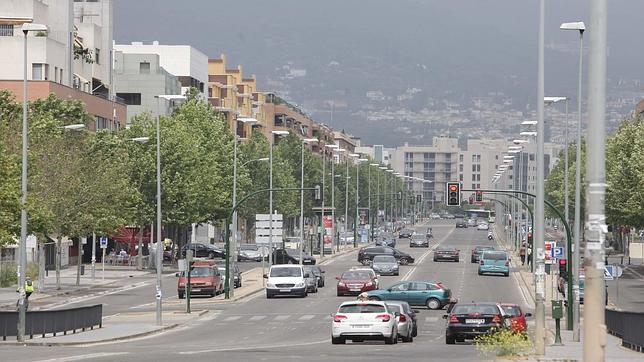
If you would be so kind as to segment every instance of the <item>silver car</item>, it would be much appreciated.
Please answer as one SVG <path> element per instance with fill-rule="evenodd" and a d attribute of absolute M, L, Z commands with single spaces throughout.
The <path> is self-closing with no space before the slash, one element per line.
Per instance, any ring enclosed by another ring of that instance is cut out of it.
<path fill-rule="evenodd" d="M 398 337 L 404 342 L 413 342 L 413 322 L 411 316 L 405 313 L 404 309 L 400 304 L 387 302 L 388 308 L 393 312 L 398 314 L 397 319 Z"/>
<path fill-rule="evenodd" d="M 318 278 L 312 269 L 313 268 L 309 265 L 305 265 L 303 266 L 304 270 L 305 280 L 307 291 L 307 292 L 312 293 L 317 293 L 318 291 Z"/>
<path fill-rule="evenodd" d="M 376 255 L 373 259 L 371 267 L 377 274 L 384 275 L 399 275 L 399 265 L 395 257 L 391 255 Z"/>

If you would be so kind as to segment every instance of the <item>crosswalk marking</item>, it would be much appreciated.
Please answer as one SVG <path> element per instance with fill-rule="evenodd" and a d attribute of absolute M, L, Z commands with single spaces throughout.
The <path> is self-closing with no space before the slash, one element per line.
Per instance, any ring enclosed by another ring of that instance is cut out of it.
<path fill-rule="evenodd" d="M 253 321 L 258 321 L 262 320 L 266 318 L 266 316 L 259 315 L 257 316 L 253 316 L 248 320 Z"/>
<path fill-rule="evenodd" d="M 299 320 L 303 321 L 308 320 L 314 319 L 315 315 L 304 315 L 300 317 Z"/>
<path fill-rule="evenodd" d="M 274 320 L 279 321 L 283 321 L 288 319 L 292 316 L 288 315 L 279 315 L 275 317 Z"/>
<path fill-rule="evenodd" d="M 225 317 L 224 321 L 234 321 L 239 319 L 243 316 L 230 316 L 226 318 Z"/>

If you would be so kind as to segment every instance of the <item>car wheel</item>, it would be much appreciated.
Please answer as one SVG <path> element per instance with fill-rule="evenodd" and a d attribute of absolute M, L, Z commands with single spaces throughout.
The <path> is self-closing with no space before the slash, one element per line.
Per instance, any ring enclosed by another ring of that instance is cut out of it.
<path fill-rule="evenodd" d="M 508 273 L 504 273 L 504 275 L 505 277 L 509 277 L 509 271 Z"/>
<path fill-rule="evenodd" d="M 458 258 L 454 261 L 458 263 L 460 260 L 459 258 Z"/>
<path fill-rule="evenodd" d="M 441 308 L 441 304 L 439 300 L 435 298 L 429 298 L 426 302 L 427 309 L 436 310 Z"/>
<path fill-rule="evenodd" d="M 408 260 L 405 258 L 401 258 L 400 260 L 400 264 L 402 265 L 406 265 L 408 264 Z"/>
<path fill-rule="evenodd" d="M 179 292 L 178 294 L 178 298 L 180 299 L 184 299 L 185 297 L 185 293 L 183 293 Z"/>
<path fill-rule="evenodd" d="M 473 258 L 471 258 L 471 263 L 476 263 L 476 260 Z"/>
<path fill-rule="evenodd" d="M 345 344 L 346 340 L 342 337 L 333 337 L 331 338 L 332 344 Z"/>
<path fill-rule="evenodd" d="M 215 257 L 215 253 L 213 252 L 209 252 L 208 257 L 210 259 L 214 259 Z"/>
<path fill-rule="evenodd" d="M 267 300 L 268 299 L 272 299 L 274 296 L 272 294 L 268 293 L 266 295 Z"/>
<path fill-rule="evenodd" d="M 455 344 L 455 338 L 452 336 L 446 335 L 446 344 Z"/>
<path fill-rule="evenodd" d="M 378 301 L 382 300 L 380 298 L 375 296 L 372 296 L 367 299 L 374 301 Z"/>
<path fill-rule="evenodd" d="M 433 260 L 435 262 L 437 262 L 437 258 L 434 257 Z"/>
<path fill-rule="evenodd" d="M 396 344 L 398 339 L 397 337 L 397 333 L 396 332 L 392 330 L 391 336 L 390 337 L 385 339 L 385 344 Z"/>
<path fill-rule="evenodd" d="M 412 336 L 415 337 L 418 335 L 417 325 L 414 324 L 413 330 L 412 332 Z"/>
<path fill-rule="evenodd" d="M 478 275 L 483 275 L 482 271 L 480 270 L 478 270 Z"/>
<path fill-rule="evenodd" d="M 459 337 L 455 339 L 457 340 L 455 341 L 460 342 L 465 342 L 465 338 L 463 337 Z"/>
<path fill-rule="evenodd" d="M 337 296 L 339 297 L 344 295 L 343 294 L 339 292 L 337 292 Z"/>

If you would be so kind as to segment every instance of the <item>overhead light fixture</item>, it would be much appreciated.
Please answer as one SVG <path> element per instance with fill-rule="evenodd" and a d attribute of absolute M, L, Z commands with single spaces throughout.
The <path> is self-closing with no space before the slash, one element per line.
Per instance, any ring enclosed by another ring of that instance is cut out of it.
<path fill-rule="evenodd" d="M 537 136 L 537 132 L 535 131 L 525 131 L 520 133 L 521 136 Z"/>
<path fill-rule="evenodd" d="M 521 122 L 521 125 L 534 125 L 538 124 L 538 121 L 534 120 L 535 121 L 525 121 Z"/>

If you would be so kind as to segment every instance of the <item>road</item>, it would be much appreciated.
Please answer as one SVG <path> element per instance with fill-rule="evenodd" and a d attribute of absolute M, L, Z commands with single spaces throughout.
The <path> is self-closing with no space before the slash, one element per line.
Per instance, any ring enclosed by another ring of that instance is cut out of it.
<path fill-rule="evenodd" d="M 385 345 L 380 342 L 334 345 L 330 343 L 330 316 L 341 302 L 356 297 L 336 297 L 333 278 L 357 263 L 357 254 L 353 252 L 333 259 L 325 265 L 327 285 L 316 294 L 311 294 L 306 298 L 278 298 L 267 300 L 262 292 L 244 302 L 209 306 L 207 299 L 194 301 L 201 308 L 210 308 L 213 312 L 206 319 L 187 327 L 142 339 L 88 347 L 7 347 L 4 352 L 14 356 L 13 361 L 72 361 L 85 359 L 95 361 L 173 361 L 184 357 L 196 361 L 248 361 L 255 360 L 278 361 L 301 358 L 310 361 L 353 361 L 364 360 L 366 356 L 373 361 L 410 360 L 451 360 L 470 361 L 480 358 L 474 346 L 469 343 L 445 345 L 443 311 L 421 310 L 419 314 L 419 336 L 410 344 Z M 469 254 L 473 246 L 495 243 L 487 240 L 485 232 L 474 228 L 454 229 L 454 221 L 432 221 L 435 238 L 429 249 L 423 248 L 410 249 L 406 241 L 399 241 L 398 248 L 411 254 L 417 259 L 415 264 L 402 267 L 401 276 L 382 276 L 381 286 L 387 286 L 399 280 L 428 280 L 439 281 L 452 289 L 453 295 L 463 301 L 487 301 L 514 302 L 527 306 L 515 277 L 489 276 L 478 276 L 476 265 L 470 263 Z M 431 250 L 440 243 L 459 248 L 462 254 L 461 262 L 433 262 Z M 119 297 L 115 295 L 98 298 L 96 302 L 108 301 L 117 302 Z M 53 348 L 58 359 L 50 360 Z M 131 291 L 142 294 L 146 287 Z M 153 306 L 141 308 L 152 310 Z M 424 232 L 425 226 L 418 230 Z"/>

